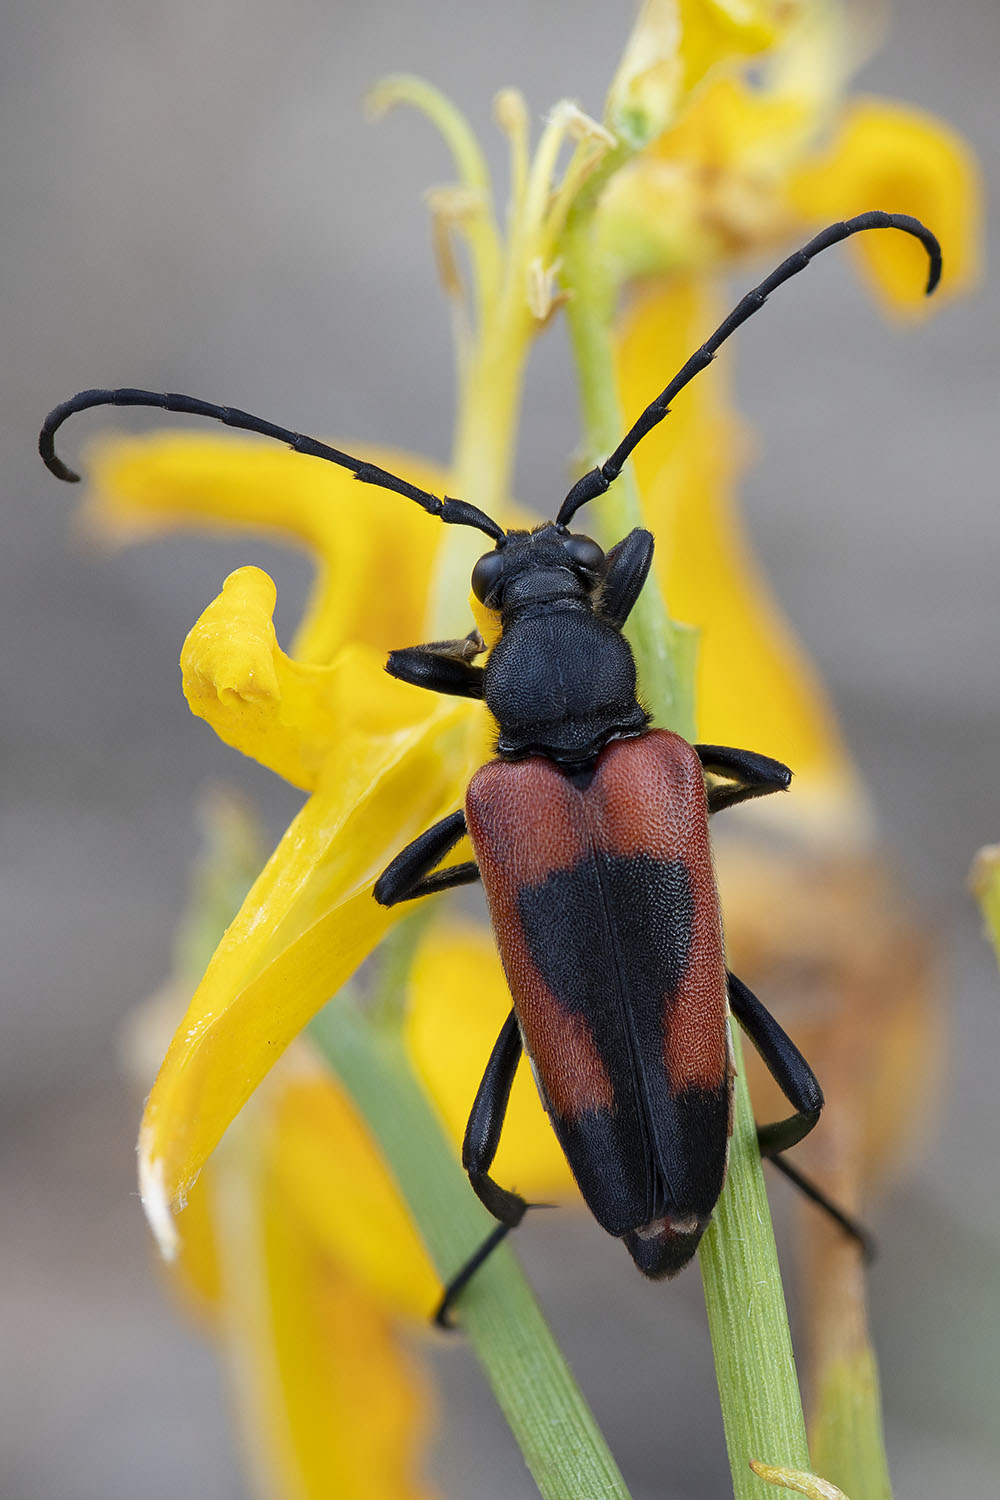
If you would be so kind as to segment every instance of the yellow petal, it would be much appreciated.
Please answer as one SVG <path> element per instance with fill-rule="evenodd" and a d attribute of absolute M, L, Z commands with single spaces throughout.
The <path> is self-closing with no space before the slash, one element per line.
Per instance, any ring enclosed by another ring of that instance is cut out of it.
<path fill-rule="evenodd" d="M 183 1215 L 177 1225 L 176 1253 L 170 1262 L 160 1261 L 170 1288 L 186 1312 L 197 1320 L 215 1327 L 219 1316 L 223 1294 L 219 1257 L 210 1193 L 210 1184 L 203 1176 L 191 1189 Z"/>
<path fill-rule="evenodd" d="M 349 472 L 276 446 L 209 433 L 160 433 L 146 437 L 105 438 L 89 446 L 86 461 L 91 483 L 85 519 L 90 528 L 127 542 L 181 527 L 221 531 L 263 530 L 303 545 L 315 556 L 319 569 L 308 608 L 292 648 L 294 656 L 309 662 L 326 662 L 346 640 L 366 642 L 383 651 L 419 639 L 428 578 L 443 529 L 440 523 L 403 497 L 358 483 Z M 445 473 L 422 459 L 392 450 L 359 445 L 352 452 L 434 493 L 444 493 Z"/>
<path fill-rule="evenodd" d="M 324 1253 L 281 1182 L 269 1173 L 260 1141 L 244 1127 L 212 1166 L 212 1194 L 222 1270 L 223 1336 L 238 1415 L 255 1476 L 255 1491 L 307 1500 L 427 1500 L 428 1492 L 418 1475 L 429 1423 L 428 1394 L 420 1371 L 400 1345 L 381 1309 L 366 1288 Z"/>
<path fill-rule="evenodd" d="M 640 148 L 667 129 L 696 87 L 715 69 L 730 67 L 773 46 L 787 29 L 799 6 L 774 0 L 666 0 L 645 0 L 609 92 L 606 107 L 607 124 L 635 148 Z"/>
<path fill-rule="evenodd" d="M 974 161 L 961 137 L 941 121 L 918 110 L 879 99 L 863 99 L 849 105 L 830 147 L 793 173 L 788 184 L 788 197 L 798 215 L 816 223 L 845 218 L 872 208 L 914 215 L 928 225 L 941 241 L 943 256 L 942 294 L 959 294 L 978 278 L 982 188 Z M 935 299 L 925 300 L 926 255 L 910 237 L 886 231 L 856 236 L 850 246 L 868 281 L 889 311 L 912 314 L 932 309 Z"/>
<path fill-rule="evenodd" d="M 668 419 L 648 436 L 636 451 L 635 464 L 645 514 L 657 541 L 654 565 L 673 616 L 700 629 L 697 683 L 699 737 L 706 742 L 737 745 L 782 759 L 796 772 L 794 817 L 807 813 L 841 833 L 863 805 L 860 788 L 823 687 L 780 612 L 752 554 L 736 507 L 735 474 L 742 448 L 741 429 L 726 406 L 718 363 L 682 394 Z M 635 417 L 719 321 L 719 309 L 704 283 L 692 279 L 653 284 L 634 301 L 620 327 L 618 350 L 619 387 L 627 421 Z M 776 806 L 761 815 L 782 816 L 781 799 L 771 798 Z"/>
<path fill-rule="evenodd" d="M 442 1288 L 395 1183 L 354 1105 L 329 1073 L 319 1069 L 298 1069 L 277 1093 L 270 1107 L 267 1149 L 272 1175 L 315 1244 L 345 1268 L 382 1306 L 427 1321 L 440 1298 Z M 185 1226 L 190 1209 L 178 1221 Z"/>
<path fill-rule="evenodd" d="M 332 746 L 353 731 L 384 733 L 427 717 L 435 709 L 431 695 L 388 678 L 384 671 L 384 655 L 360 644 L 340 649 L 331 665 L 313 665 L 294 660 L 278 647 L 272 620 L 275 601 L 275 585 L 264 571 L 247 566 L 230 575 L 217 599 L 208 607 L 187 637 L 181 657 L 184 690 L 192 712 L 206 720 L 223 740 L 303 789 L 314 790 Z"/>
<path fill-rule="evenodd" d="M 397 916 L 373 901 L 370 890 L 379 872 L 409 839 L 460 804 L 478 752 L 484 717 L 476 704 L 456 703 L 436 707 L 421 724 L 380 737 L 349 733 L 334 742 L 317 789 L 287 831 L 222 940 L 172 1042 L 147 1103 L 140 1139 L 140 1183 L 151 1224 L 167 1256 L 176 1248 L 170 1208 L 179 1205 L 222 1133 L 288 1044 L 371 951 Z"/>
<path fill-rule="evenodd" d="M 733 66 L 772 47 L 782 39 L 803 8 L 797 0 L 787 3 L 783 0 L 678 0 L 682 28 L 681 49 L 684 65 L 684 90 L 689 94 L 713 68 Z"/>
<path fill-rule="evenodd" d="M 432 926 L 419 948 L 412 973 L 406 1033 L 410 1054 L 449 1132 L 458 1144 L 463 1138 L 470 1109 L 497 1036 L 511 1009 L 511 1000 L 492 936 L 484 926 L 450 923 Z M 499 1182 L 532 1198 L 578 1198 L 572 1176 L 542 1106 L 528 1064 L 524 1061 L 518 1071 L 493 1172 Z"/>

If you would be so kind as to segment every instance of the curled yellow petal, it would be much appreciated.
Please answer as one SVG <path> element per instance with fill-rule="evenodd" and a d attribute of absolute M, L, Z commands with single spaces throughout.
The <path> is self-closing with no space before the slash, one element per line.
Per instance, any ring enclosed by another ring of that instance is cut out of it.
<path fill-rule="evenodd" d="M 221 434 L 176 432 L 139 437 L 104 437 L 87 447 L 86 466 L 90 481 L 84 521 L 90 531 L 128 542 L 182 527 L 213 531 L 259 530 L 308 548 L 318 568 L 308 607 L 291 649 L 298 659 L 324 663 L 347 641 L 363 642 L 383 651 L 419 638 L 425 604 L 426 580 L 441 540 L 441 525 L 404 497 L 358 483 L 350 472 L 275 446 Z M 392 450 L 363 445 L 351 448 L 357 456 L 404 477 L 420 487 L 441 495 L 447 486 L 444 472 L 426 461 Z"/>
<path fill-rule="evenodd" d="M 864 797 L 821 683 L 781 614 L 755 560 L 736 508 L 735 478 L 743 443 L 741 427 L 724 403 L 718 363 L 680 398 L 667 421 L 647 436 L 634 459 L 645 516 L 657 540 L 654 564 L 673 616 L 700 630 L 697 684 L 700 737 L 707 742 L 744 745 L 788 763 L 795 773 L 795 819 L 810 816 L 841 837 L 864 826 Z M 619 330 L 618 377 L 624 410 L 631 421 L 719 321 L 719 308 L 705 284 L 693 278 L 652 284 L 631 306 Z M 783 816 L 782 799 L 772 798 L 757 816 Z"/>
<path fill-rule="evenodd" d="M 801 1493 L 811 1500 L 849 1500 L 842 1491 L 830 1482 L 810 1473 L 777 1466 L 770 1466 L 756 1460 L 749 1460 L 749 1467 L 765 1482 Z"/>
<path fill-rule="evenodd" d="M 793 172 L 788 183 L 788 198 L 798 215 L 816 223 L 845 218 L 871 208 L 911 214 L 930 226 L 941 242 L 944 262 L 940 294 L 961 294 L 976 280 L 979 268 L 981 188 L 972 155 L 958 134 L 933 116 L 906 106 L 875 98 L 858 100 L 849 106 L 829 147 Z M 932 306 L 923 296 L 926 268 L 924 251 L 909 236 L 885 232 L 856 236 L 849 248 L 887 310 L 916 315 Z"/>
<path fill-rule="evenodd" d="M 484 716 L 470 703 L 436 706 L 422 723 L 380 737 L 348 732 L 333 743 L 316 791 L 288 829 L 223 938 L 169 1048 L 145 1109 L 139 1145 L 141 1191 L 150 1222 L 165 1254 L 177 1248 L 171 1217 L 231 1120 L 294 1037 L 375 946 L 397 915 L 374 902 L 370 889 L 379 872 L 411 837 L 459 805 L 477 754 Z"/>
<path fill-rule="evenodd" d="M 333 745 L 354 729 L 380 734 L 425 718 L 434 708 L 428 694 L 389 679 L 383 671 L 384 656 L 362 645 L 342 648 L 328 666 L 295 661 L 278 646 L 273 624 L 275 586 L 263 570 L 247 566 L 230 575 L 217 599 L 207 608 L 187 637 L 181 657 L 184 692 L 193 713 L 207 721 L 225 742 L 265 765 L 295 785 L 314 790 Z"/>

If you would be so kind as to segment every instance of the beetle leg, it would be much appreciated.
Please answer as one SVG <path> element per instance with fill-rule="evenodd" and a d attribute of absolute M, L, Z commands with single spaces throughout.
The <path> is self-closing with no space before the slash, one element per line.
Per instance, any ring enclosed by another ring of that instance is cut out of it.
<path fill-rule="evenodd" d="M 499 1034 L 474 1101 L 464 1137 L 462 1159 L 474 1191 L 491 1214 L 500 1222 L 474 1254 L 448 1282 L 434 1319 L 437 1326 L 450 1327 L 449 1309 L 474 1274 L 511 1229 L 519 1224 L 529 1205 L 517 1194 L 502 1188 L 490 1178 L 489 1171 L 498 1147 L 510 1094 L 522 1050 L 522 1041 L 516 1018 L 512 1009 Z"/>
<path fill-rule="evenodd" d="M 645 530 L 636 528 L 607 552 L 605 570 L 598 609 L 601 616 L 619 629 L 623 626 L 643 587 L 651 565 L 654 547 L 653 535 Z"/>
<path fill-rule="evenodd" d="M 473 658 L 483 652 L 484 644 L 477 630 L 464 639 L 434 642 L 390 652 L 386 667 L 389 674 L 407 683 L 445 694 L 473 698 L 482 698 L 483 668 L 473 664 Z"/>
<path fill-rule="evenodd" d="M 462 1160 L 474 1190 L 489 1212 L 508 1228 L 517 1227 L 528 1205 L 519 1195 L 499 1187 L 488 1175 L 498 1147 L 510 1094 L 522 1050 L 522 1039 L 515 1015 L 512 1009 L 497 1039 L 471 1110 L 463 1144 Z"/>
<path fill-rule="evenodd" d="M 459 885 L 471 883 L 480 877 L 476 861 L 469 861 L 438 871 L 433 870 L 467 831 L 464 811 L 460 809 L 438 822 L 405 847 L 392 861 L 376 882 L 373 893 L 375 900 L 386 907 Z"/>
<path fill-rule="evenodd" d="M 874 1253 L 874 1239 L 861 1224 L 837 1205 L 810 1179 L 779 1155 L 803 1139 L 816 1124 L 823 1105 L 822 1091 L 808 1063 L 791 1040 L 749 988 L 733 974 L 727 970 L 730 1007 L 776 1082 L 797 1112 L 785 1120 L 758 1127 L 758 1140 L 761 1153 L 808 1197 L 831 1216 L 844 1230 L 859 1242 L 866 1260 L 872 1260 Z"/>
<path fill-rule="evenodd" d="M 746 800 L 787 789 L 792 778 L 792 772 L 781 762 L 757 753 L 722 746 L 694 745 L 707 777 L 721 779 L 721 784 L 713 780 L 708 782 L 708 812 L 713 813 Z"/>
<path fill-rule="evenodd" d="M 821 1089 L 808 1063 L 788 1036 L 748 987 L 733 974 L 727 970 L 730 1007 L 784 1095 L 793 1106 L 795 1113 L 786 1119 L 758 1128 L 758 1138 L 762 1155 L 769 1156 L 794 1146 L 816 1125 L 824 1102 Z"/>
<path fill-rule="evenodd" d="M 812 1202 L 827 1213 L 843 1230 L 858 1242 L 865 1262 L 870 1265 L 877 1256 L 877 1246 L 874 1236 L 862 1223 L 837 1205 L 810 1177 L 779 1155 L 773 1155 L 768 1158 L 773 1166 L 777 1169 Z"/>

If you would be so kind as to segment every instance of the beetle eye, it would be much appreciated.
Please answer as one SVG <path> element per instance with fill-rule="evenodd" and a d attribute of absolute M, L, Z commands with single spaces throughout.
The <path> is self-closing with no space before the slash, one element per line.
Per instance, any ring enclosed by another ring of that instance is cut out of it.
<path fill-rule="evenodd" d="M 579 534 L 569 534 L 563 541 L 563 546 L 573 564 L 586 571 L 596 573 L 604 565 L 605 555 L 600 546 L 589 537 Z"/>
<path fill-rule="evenodd" d="M 489 595 L 499 582 L 503 567 L 503 558 L 496 550 L 482 556 L 476 563 L 472 573 L 471 586 L 474 594 L 481 603 L 487 604 Z"/>

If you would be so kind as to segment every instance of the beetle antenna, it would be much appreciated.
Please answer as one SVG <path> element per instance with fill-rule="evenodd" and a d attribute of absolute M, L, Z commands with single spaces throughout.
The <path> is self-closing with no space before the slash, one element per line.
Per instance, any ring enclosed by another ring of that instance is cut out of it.
<path fill-rule="evenodd" d="M 919 239 L 928 253 L 929 265 L 926 296 L 934 291 L 941 276 L 941 248 L 935 235 L 918 220 L 908 215 L 871 211 L 828 227 L 783 262 L 761 283 L 743 297 L 736 307 L 705 343 L 691 357 L 666 388 L 645 410 L 607 461 L 582 476 L 569 491 L 556 518 L 557 524 L 565 525 L 584 504 L 606 492 L 641 439 L 667 415 L 673 399 L 698 373 L 710 364 L 722 343 L 753 314 L 763 306 L 771 292 L 805 268 L 818 253 L 859 232 L 883 228 L 898 229 Z"/>
<path fill-rule="evenodd" d="M 68 482 L 78 482 L 80 477 L 57 456 L 54 445 L 55 434 L 66 419 L 78 412 L 105 405 L 155 408 L 175 413 L 207 417 L 234 428 L 251 432 L 285 443 L 295 452 L 329 461 L 353 472 L 356 480 L 404 495 L 446 523 L 464 525 L 478 529 L 496 541 L 504 537 L 505 531 L 485 513 L 469 503 L 449 497 L 440 498 L 379 467 L 355 458 L 313 438 L 276 425 L 238 409 L 209 403 L 180 394 L 123 388 L 85 390 L 53 409 L 45 420 L 39 436 L 39 452 L 46 466 L 59 478 Z"/>

